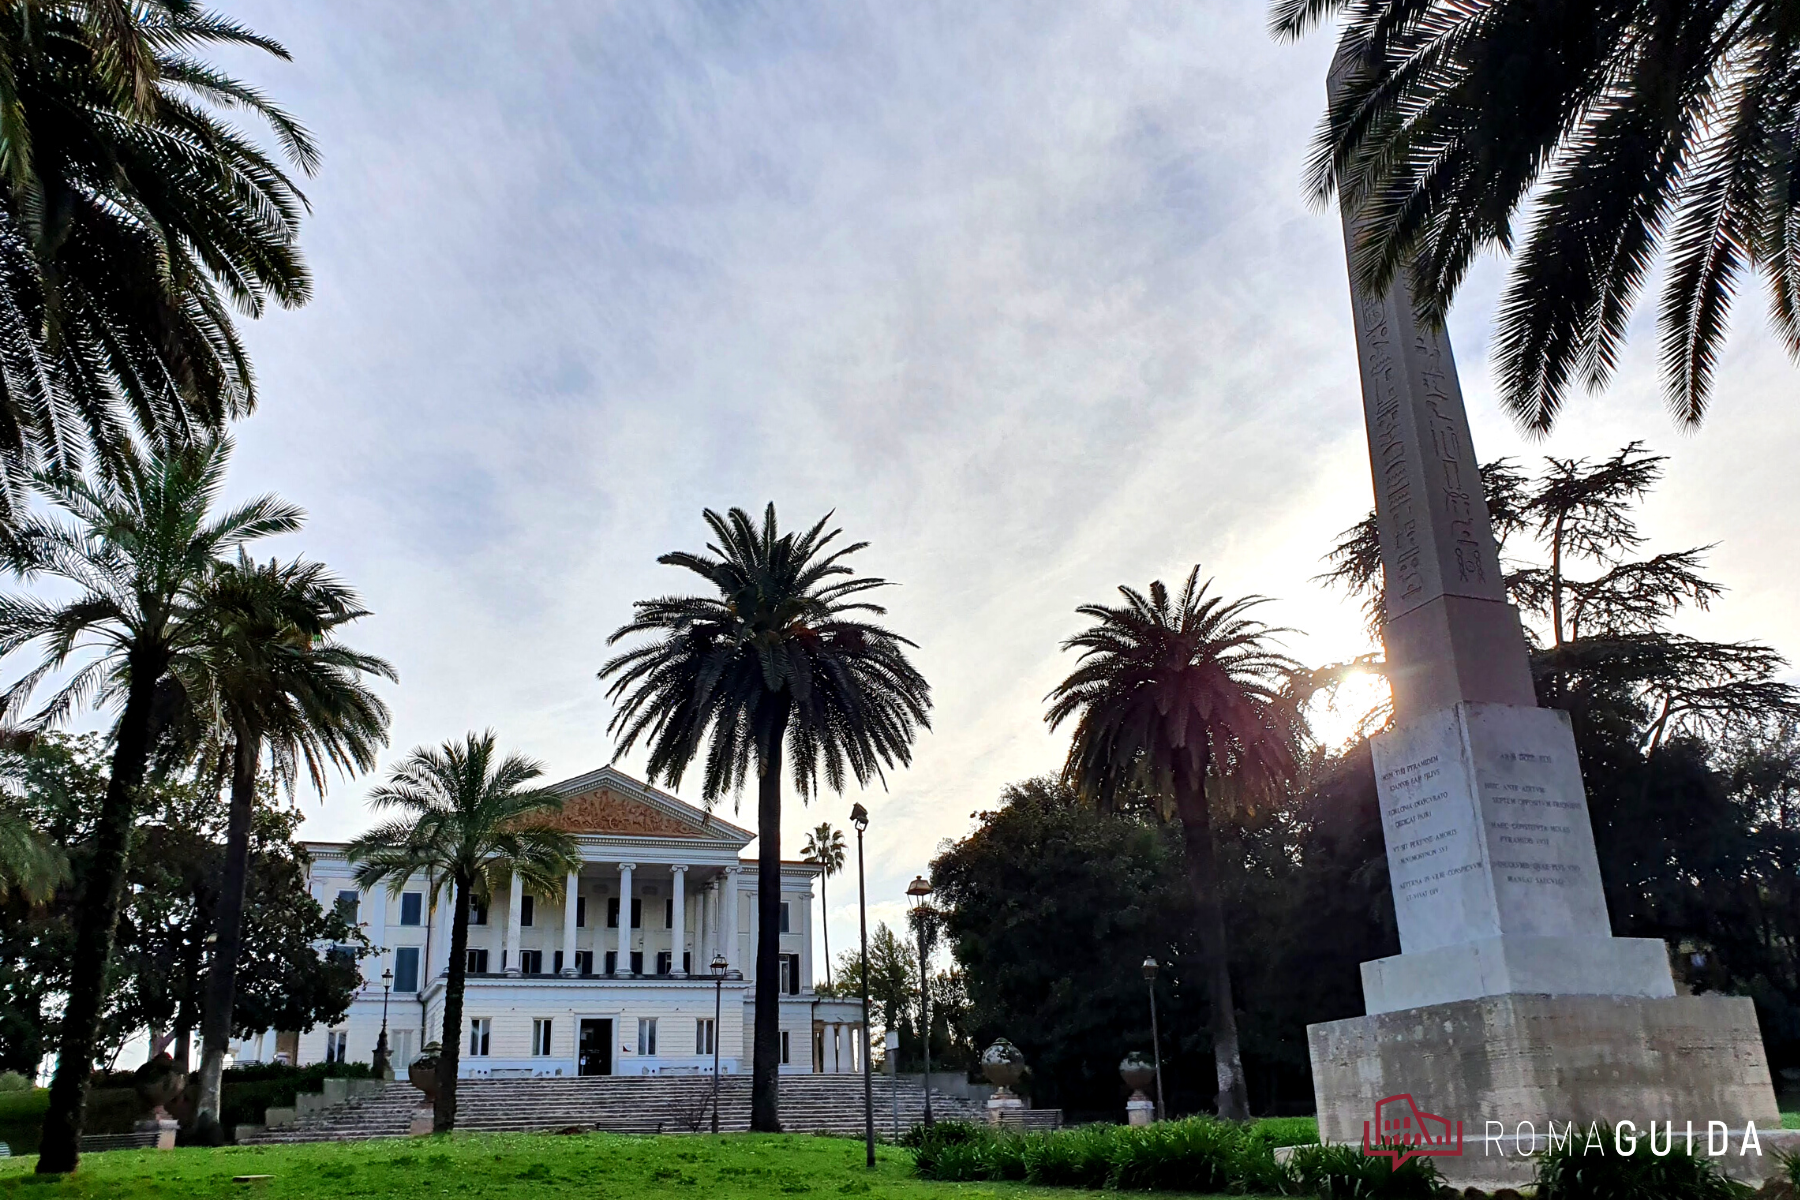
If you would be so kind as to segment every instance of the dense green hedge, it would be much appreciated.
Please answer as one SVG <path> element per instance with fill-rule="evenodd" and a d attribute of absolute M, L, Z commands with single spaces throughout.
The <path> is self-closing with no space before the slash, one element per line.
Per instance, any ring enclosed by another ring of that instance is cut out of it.
<path fill-rule="evenodd" d="M 0 1141 L 6 1142 L 14 1155 L 36 1154 L 39 1144 L 43 1118 L 48 1102 L 48 1089 L 34 1088 L 29 1090 L 0 1093 Z M 90 1133 L 130 1133 L 141 1116 L 141 1106 L 134 1088 L 96 1087 L 90 1090 L 86 1118 L 86 1131 Z"/>
<path fill-rule="evenodd" d="M 266 1108 L 292 1106 L 298 1093 L 321 1091 L 323 1080 L 330 1077 L 364 1078 L 370 1074 L 369 1064 L 316 1064 L 301 1069 L 273 1064 L 227 1070 L 223 1076 L 222 1117 L 227 1131 L 239 1124 L 261 1124 Z M 116 1085 L 118 1080 L 130 1078 L 128 1074 L 116 1072 L 99 1080 L 90 1091 L 84 1132 L 94 1134 L 131 1132 L 145 1113 L 133 1087 Z M 48 1099 L 47 1088 L 0 1092 L 0 1138 L 16 1156 L 37 1153 L 42 1122 Z M 198 1086 L 191 1076 L 190 1089 Z"/>
<path fill-rule="evenodd" d="M 1311 1119 L 1256 1122 L 1242 1125 L 1201 1117 L 1142 1126 L 1092 1125 L 1050 1132 L 1016 1133 L 956 1122 L 914 1128 L 903 1141 L 914 1149 L 916 1173 L 936 1181 L 1012 1181 L 1073 1188 L 1310 1196 L 1325 1200 L 1430 1200 L 1463 1194 L 1448 1189 L 1430 1158 L 1414 1158 L 1395 1171 L 1389 1158 L 1366 1155 L 1356 1146 L 1319 1146 Z M 1571 1147 L 1537 1161 L 1535 1200 L 1747 1200 L 1752 1190 L 1723 1177 L 1711 1159 L 1678 1154 L 1656 1157 L 1641 1145 L 1635 1155 L 1587 1154 Z M 1280 1144 L 1299 1147 L 1288 1163 L 1277 1163 L 1273 1151 Z M 1800 1184 L 1800 1159 L 1785 1162 L 1786 1172 Z"/>
<path fill-rule="evenodd" d="M 221 1123 L 229 1131 L 239 1124 L 261 1124 L 267 1107 L 292 1107 L 299 1092 L 320 1092 L 325 1078 L 367 1078 L 372 1068 L 366 1063 L 333 1063 L 296 1068 L 277 1064 L 257 1064 L 224 1072 Z"/>
<path fill-rule="evenodd" d="M 1304 1191 L 1330 1198 L 1352 1196 L 1374 1200 L 1431 1200 L 1440 1182 L 1429 1161 L 1416 1160 L 1395 1173 L 1387 1162 L 1307 1144 L 1316 1141 L 1316 1124 L 1303 1118 L 1239 1125 L 1202 1116 L 1144 1126 L 1093 1125 L 1048 1132 L 996 1132 L 982 1126 L 948 1122 L 912 1132 L 905 1140 L 914 1147 L 916 1171 L 921 1177 L 941 1181 L 1017 1181 L 1040 1185 L 1096 1189 L 1295 1195 Z M 1288 1145 L 1301 1146 L 1290 1164 L 1278 1163 L 1273 1150 Z"/>

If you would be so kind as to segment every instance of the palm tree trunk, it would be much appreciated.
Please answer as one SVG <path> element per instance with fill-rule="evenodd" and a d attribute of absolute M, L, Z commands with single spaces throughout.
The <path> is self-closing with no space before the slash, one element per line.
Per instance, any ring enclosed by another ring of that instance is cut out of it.
<path fill-rule="evenodd" d="M 754 1004 L 753 1080 L 751 1130 L 759 1132 L 779 1132 L 779 1053 L 780 1039 L 779 944 L 781 824 L 781 741 L 779 735 L 759 763 L 758 792 L 758 898 Z"/>
<path fill-rule="evenodd" d="M 1241 1058 L 1229 964 L 1228 945 L 1221 899 L 1210 811 L 1203 782 L 1197 787 L 1177 786 L 1177 809 L 1183 825 L 1185 867 L 1189 885 L 1197 906 L 1199 936 L 1211 1015 L 1211 1030 L 1217 1078 L 1216 1112 L 1222 1119 L 1248 1120 L 1247 1090 Z"/>
<path fill-rule="evenodd" d="M 203 1145 L 221 1145 L 225 1139 L 220 1121 L 223 1061 L 228 1045 L 235 994 L 235 974 L 240 951 L 248 867 L 250 829 L 255 808 L 255 785 L 261 738 L 241 728 L 236 731 L 226 855 L 214 926 L 216 938 L 208 975 L 202 1023 L 202 1055 L 195 1129 L 196 1140 Z"/>
<path fill-rule="evenodd" d="M 39 1175 L 73 1172 L 77 1166 L 88 1090 L 124 884 L 138 795 L 149 756 L 153 698 L 161 665 L 133 661 L 125 707 L 118 724 L 109 781 L 93 837 L 94 849 L 80 897 L 68 995 L 58 1039 L 58 1062 L 49 1093 L 36 1171 Z"/>
<path fill-rule="evenodd" d="M 437 1062 L 437 1090 L 433 1127 L 434 1133 L 449 1133 L 454 1129 L 466 974 L 471 881 L 458 877 L 455 883 L 451 941 L 440 1049 Z"/>

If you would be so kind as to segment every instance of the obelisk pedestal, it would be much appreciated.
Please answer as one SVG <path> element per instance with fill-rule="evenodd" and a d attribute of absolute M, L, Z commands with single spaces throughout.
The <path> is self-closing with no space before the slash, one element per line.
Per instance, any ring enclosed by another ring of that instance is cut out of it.
<path fill-rule="evenodd" d="M 1361 967 L 1367 1016 L 1308 1027 L 1321 1140 L 1357 1145 L 1382 1099 L 1409 1094 L 1418 1110 L 1463 1124 L 1464 1154 L 1433 1159 L 1453 1183 L 1515 1186 L 1531 1177 L 1530 1141 L 1549 1125 L 1672 1122 L 1723 1123 L 1737 1140 L 1719 1164 L 1740 1178 L 1760 1178 L 1774 1167 L 1772 1154 L 1737 1154 L 1751 1123 L 1767 1150 L 1780 1121 L 1752 1001 L 1739 997 L 1678 995 L 1661 941 L 1612 937 L 1573 735 L 1566 713 L 1537 707 L 1522 626 L 1506 595 L 1450 346 L 1443 332 L 1418 325 L 1404 279 L 1383 297 L 1366 294 L 1352 273 L 1351 289 L 1386 589 L 1384 641 L 1396 723 L 1371 743 L 1402 953 Z M 1334 90 L 1347 61 L 1342 47 L 1333 68 Z M 1355 217 L 1345 213 L 1346 243 L 1354 247 Z"/>

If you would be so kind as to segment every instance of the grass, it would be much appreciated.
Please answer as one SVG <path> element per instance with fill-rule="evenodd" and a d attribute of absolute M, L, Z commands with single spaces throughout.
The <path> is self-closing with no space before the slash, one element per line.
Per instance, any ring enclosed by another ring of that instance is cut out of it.
<path fill-rule="evenodd" d="M 879 1200 L 1092 1197 L 1096 1194 L 1001 1183 L 938 1183 L 913 1179 L 909 1152 L 878 1145 L 878 1170 L 867 1172 L 860 1141 L 802 1135 L 634 1136 L 597 1133 L 565 1136 L 550 1134 L 478 1134 L 393 1141 L 157 1151 L 120 1151 L 84 1156 L 77 1175 L 41 1181 L 31 1173 L 34 1159 L 0 1160 L 0 1198 L 7 1200 L 174 1200 L 253 1197 L 257 1200 L 382 1200 L 386 1198 L 467 1197 L 603 1200 L 724 1200 L 788 1200 L 796 1196 L 833 1200 L 844 1196 Z M 232 1183 L 233 1175 L 270 1175 L 255 1183 Z"/>

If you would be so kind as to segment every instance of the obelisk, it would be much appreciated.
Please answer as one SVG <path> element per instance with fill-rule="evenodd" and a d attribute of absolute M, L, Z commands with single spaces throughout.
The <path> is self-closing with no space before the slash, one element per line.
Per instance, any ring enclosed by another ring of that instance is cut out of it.
<path fill-rule="evenodd" d="M 1381 1098 L 1411 1093 L 1418 1107 L 1478 1131 L 1572 1121 L 1721 1120 L 1736 1129 L 1779 1127 L 1779 1118 L 1752 1003 L 1745 998 L 1677 996 L 1663 942 L 1612 937 L 1572 729 L 1566 712 L 1537 707 L 1521 620 L 1507 598 L 1451 349 L 1445 332 L 1418 323 L 1405 276 L 1383 297 L 1366 293 L 1351 270 L 1351 293 L 1387 598 L 1384 637 L 1395 725 L 1371 741 L 1402 954 L 1362 965 L 1366 1016 L 1308 1027 L 1322 1140 L 1356 1144 Z M 1530 1174 L 1502 1141 L 1437 1163 L 1452 1180 L 1516 1183 Z M 1342 44 L 1331 72 L 1334 95 L 1351 59 Z M 1356 214 L 1343 216 L 1347 251 L 1356 245 Z"/>

